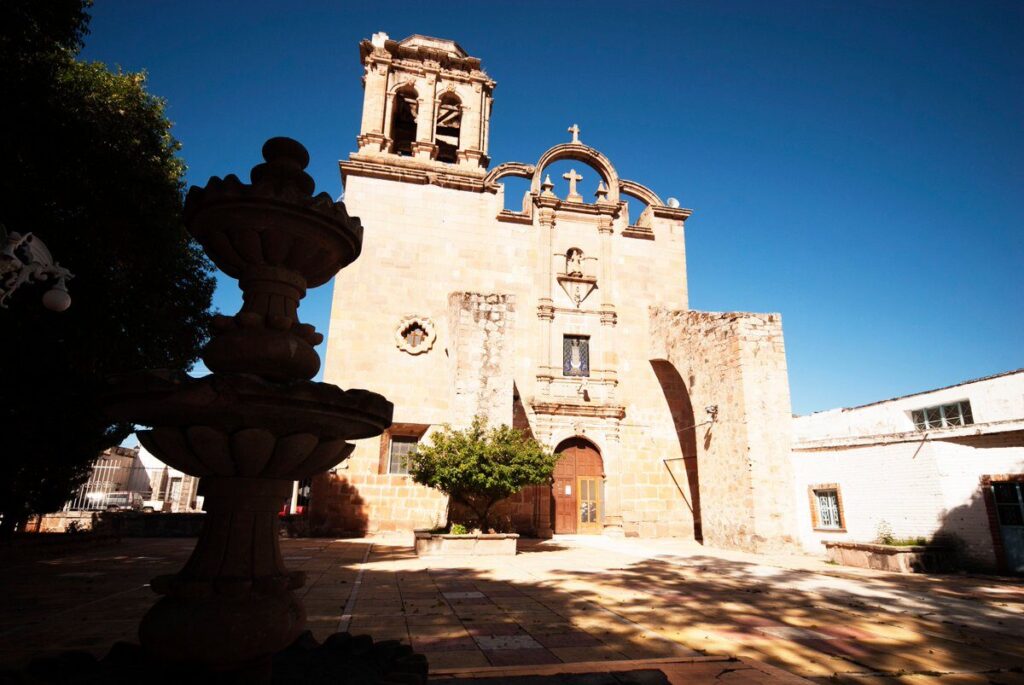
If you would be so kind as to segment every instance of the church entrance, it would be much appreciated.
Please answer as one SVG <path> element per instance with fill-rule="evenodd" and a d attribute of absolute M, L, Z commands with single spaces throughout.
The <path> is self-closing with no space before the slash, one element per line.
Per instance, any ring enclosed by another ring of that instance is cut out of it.
<path fill-rule="evenodd" d="M 598 534 L 602 532 L 604 481 L 603 464 L 600 454 L 592 443 L 582 438 L 571 438 L 561 443 L 556 451 L 560 456 L 553 475 L 552 503 L 554 528 L 555 534 L 586 533 Z"/>

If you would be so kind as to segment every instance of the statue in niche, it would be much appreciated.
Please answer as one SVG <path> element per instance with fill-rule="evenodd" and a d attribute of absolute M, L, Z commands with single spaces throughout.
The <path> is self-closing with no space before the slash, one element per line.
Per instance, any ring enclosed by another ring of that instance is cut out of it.
<path fill-rule="evenodd" d="M 571 248 L 566 254 L 566 273 L 568 276 L 583 277 L 583 251 L 578 248 Z"/>

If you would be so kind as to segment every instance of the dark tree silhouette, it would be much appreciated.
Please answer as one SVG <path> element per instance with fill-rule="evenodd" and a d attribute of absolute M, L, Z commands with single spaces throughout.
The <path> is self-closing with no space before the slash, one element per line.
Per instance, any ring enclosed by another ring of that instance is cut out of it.
<path fill-rule="evenodd" d="M 161 101 L 145 91 L 145 74 L 111 72 L 105 65 L 76 60 L 89 26 L 87 0 L 5 0 L 0 6 L 0 85 L 0 221 L 9 232 L 33 233 L 45 241 L 59 263 L 73 272 L 71 309 L 57 315 L 40 306 L 40 296 L 47 286 L 20 288 L 0 314 L 0 506 L 3 534 L 28 514 L 57 508 L 87 473 L 90 463 L 104 447 L 120 443 L 133 427 L 106 420 L 96 399 L 108 374 L 149 367 L 185 369 L 193 364 L 207 335 L 213 285 L 212 268 L 180 223 L 184 168 Z"/>

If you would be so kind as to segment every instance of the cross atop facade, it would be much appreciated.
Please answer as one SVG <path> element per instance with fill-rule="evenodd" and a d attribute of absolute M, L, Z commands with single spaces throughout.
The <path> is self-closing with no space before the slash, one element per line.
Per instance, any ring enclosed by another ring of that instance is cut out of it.
<path fill-rule="evenodd" d="M 582 180 L 582 175 L 578 174 L 575 169 L 570 169 L 567 173 L 563 174 L 563 178 L 569 181 L 569 192 L 567 200 L 574 201 L 582 201 L 582 197 L 577 191 L 577 182 Z"/>
<path fill-rule="evenodd" d="M 571 142 L 575 144 L 580 144 L 579 136 L 580 130 L 578 126 L 574 123 L 571 127 L 566 130 L 571 133 L 573 137 Z"/>

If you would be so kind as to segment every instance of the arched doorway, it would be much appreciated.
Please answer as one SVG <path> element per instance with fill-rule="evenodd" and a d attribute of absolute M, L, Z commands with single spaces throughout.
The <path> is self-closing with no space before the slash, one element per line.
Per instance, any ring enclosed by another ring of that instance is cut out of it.
<path fill-rule="evenodd" d="M 553 475 L 552 498 L 552 513 L 553 529 L 556 534 L 583 533 L 601 533 L 604 510 L 604 479 L 603 462 L 597 448 L 586 439 L 577 437 L 562 441 L 556 450 L 560 457 Z"/>

